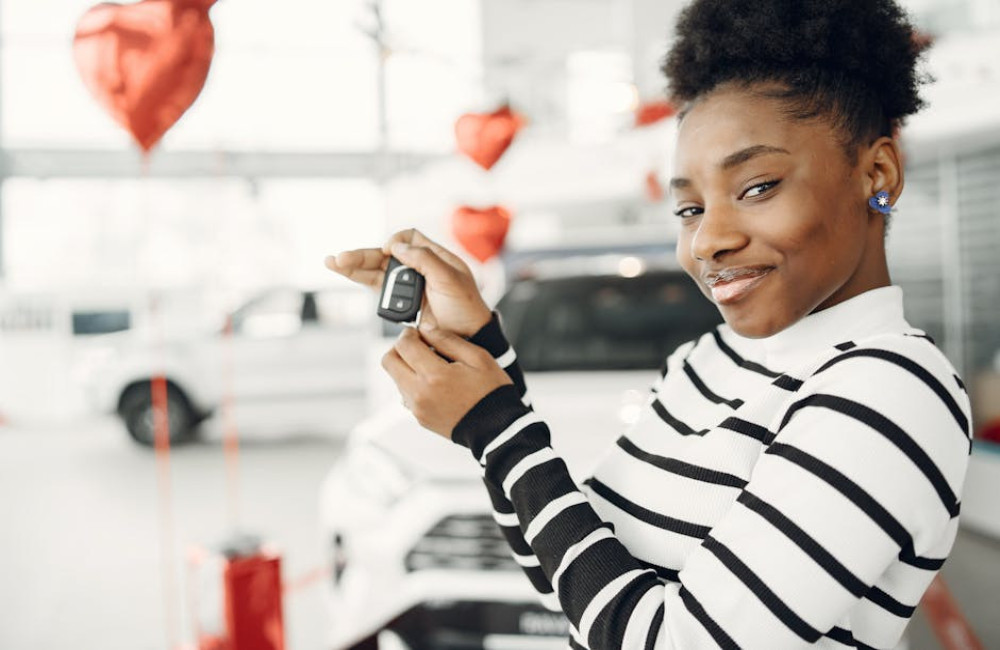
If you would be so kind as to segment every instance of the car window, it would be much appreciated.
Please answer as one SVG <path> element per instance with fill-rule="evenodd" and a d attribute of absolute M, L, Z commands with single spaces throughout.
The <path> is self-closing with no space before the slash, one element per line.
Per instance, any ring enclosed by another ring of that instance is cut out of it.
<path fill-rule="evenodd" d="M 580 277 L 533 283 L 531 292 L 518 291 L 516 284 L 499 306 L 524 369 L 532 371 L 573 370 L 654 369 L 679 345 L 700 335 L 722 321 L 717 308 L 703 296 L 687 276 L 678 272 L 662 273 L 656 272 L 630 278 L 615 276 Z"/>
<path fill-rule="evenodd" d="M 92 311 L 73 311 L 72 316 L 72 332 L 74 336 L 80 335 L 103 334 L 123 331 L 131 328 L 131 313 L 127 310 L 122 309 L 118 310 Z"/>

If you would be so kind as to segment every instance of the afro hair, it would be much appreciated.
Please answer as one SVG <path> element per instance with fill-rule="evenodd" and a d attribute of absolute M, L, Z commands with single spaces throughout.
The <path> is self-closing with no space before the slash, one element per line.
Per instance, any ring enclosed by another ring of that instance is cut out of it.
<path fill-rule="evenodd" d="M 675 102 L 686 106 L 723 84 L 734 83 L 784 101 L 789 116 L 800 119 L 824 116 L 839 128 L 845 148 L 849 153 L 881 136 L 891 136 L 904 120 L 924 106 L 917 89 L 927 78 L 918 72 L 917 64 L 925 44 L 914 37 L 915 32 L 904 11 L 892 0 L 758 0 L 750 3 L 731 0 L 695 0 L 680 13 L 676 28 L 676 38 L 661 67 L 668 80 L 668 93 Z"/>

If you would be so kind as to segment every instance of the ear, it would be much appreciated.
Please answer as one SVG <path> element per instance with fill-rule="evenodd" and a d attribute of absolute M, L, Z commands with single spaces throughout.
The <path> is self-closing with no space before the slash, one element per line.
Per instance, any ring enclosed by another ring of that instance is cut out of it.
<path fill-rule="evenodd" d="M 862 181 L 865 187 L 865 197 L 871 197 L 881 191 L 887 192 L 890 196 L 890 203 L 895 204 L 904 188 L 904 173 L 900 148 L 897 139 L 886 136 L 879 138 L 866 149 L 863 149 L 859 157 L 862 173 Z"/>

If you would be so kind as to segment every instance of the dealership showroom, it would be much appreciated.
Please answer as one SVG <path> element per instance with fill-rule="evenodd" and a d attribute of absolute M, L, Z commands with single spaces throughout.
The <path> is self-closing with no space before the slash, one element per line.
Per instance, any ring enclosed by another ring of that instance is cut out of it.
<path fill-rule="evenodd" d="M 424 650 L 798 648 L 1000 650 L 1000 0 L 0 0 L 0 650 Z"/>

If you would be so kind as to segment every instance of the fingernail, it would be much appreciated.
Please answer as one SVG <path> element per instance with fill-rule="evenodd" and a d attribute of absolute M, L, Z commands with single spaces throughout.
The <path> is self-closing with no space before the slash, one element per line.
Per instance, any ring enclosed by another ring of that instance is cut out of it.
<path fill-rule="evenodd" d="M 395 254 L 404 253 L 410 248 L 408 244 L 401 242 L 396 242 L 391 246 L 391 251 Z"/>

